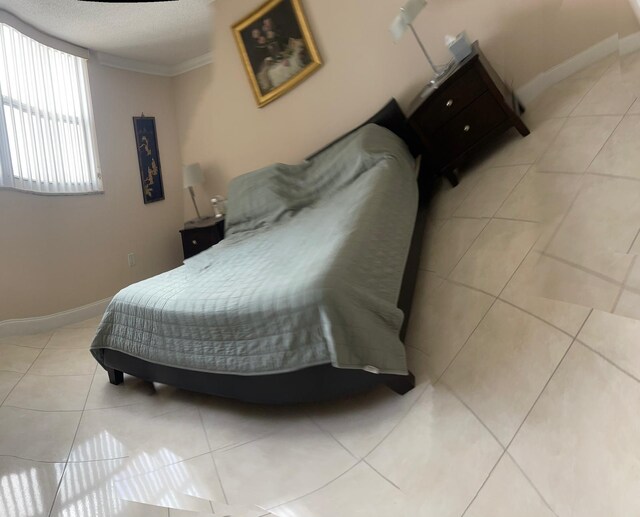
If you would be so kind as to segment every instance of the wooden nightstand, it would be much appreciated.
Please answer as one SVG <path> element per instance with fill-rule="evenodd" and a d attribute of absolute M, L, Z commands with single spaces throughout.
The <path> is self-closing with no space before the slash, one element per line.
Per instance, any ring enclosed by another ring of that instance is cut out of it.
<path fill-rule="evenodd" d="M 453 186 L 457 185 L 456 169 L 463 164 L 470 154 L 486 145 L 491 140 L 509 128 L 514 126 L 523 137 L 529 134 L 529 130 L 519 116 L 525 110 L 513 94 L 505 85 L 482 53 L 477 40 L 473 45 L 473 52 L 429 95 L 423 100 L 417 99 L 414 103 L 412 113 L 409 117 L 410 124 L 419 135 L 426 151 L 423 159 L 427 159 L 429 168 L 447 177 Z"/>
<path fill-rule="evenodd" d="M 182 240 L 183 252 L 185 259 L 189 258 L 220 242 L 224 237 L 224 218 L 215 219 L 212 217 L 198 221 L 186 223 L 184 229 L 180 230 Z"/>

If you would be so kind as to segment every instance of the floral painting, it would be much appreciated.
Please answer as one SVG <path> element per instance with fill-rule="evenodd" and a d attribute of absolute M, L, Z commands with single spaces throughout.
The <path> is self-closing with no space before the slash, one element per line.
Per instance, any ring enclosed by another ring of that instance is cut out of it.
<path fill-rule="evenodd" d="M 143 195 L 144 204 L 155 202 L 164 199 L 164 192 L 161 171 L 160 160 L 156 132 L 155 118 L 142 116 L 140 117 L 133 117 L 134 130 L 136 139 L 136 145 L 139 164 Z"/>
<path fill-rule="evenodd" d="M 321 60 L 311 34 L 299 0 L 271 0 L 232 27 L 258 106 L 263 106 L 289 91 L 321 66 Z"/>

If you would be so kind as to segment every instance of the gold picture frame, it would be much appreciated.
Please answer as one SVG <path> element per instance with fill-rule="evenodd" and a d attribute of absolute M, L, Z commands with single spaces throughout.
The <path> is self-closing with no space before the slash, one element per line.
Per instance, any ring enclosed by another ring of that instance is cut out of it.
<path fill-rule="evenodd" d="M 246 69 L 258 107 L 262 107 L 291 90 L 312 74 L 323 64 L 299 0 L 269 0 L 246 17 L 232 26 L 232 30 Z"/>

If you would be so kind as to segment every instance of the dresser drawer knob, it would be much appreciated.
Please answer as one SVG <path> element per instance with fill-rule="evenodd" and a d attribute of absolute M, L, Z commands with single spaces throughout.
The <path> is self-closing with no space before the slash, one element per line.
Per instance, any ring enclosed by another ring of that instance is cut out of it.
<path fill-rule="evenodd" d="M 192 244 L 195 245 L 197 245 L 197 240 L 193 239 L 195 240 L 192 240 Z"/>
<path fill-rule="evenodd" d="M 471 128 L 470 125 L 465 125 L 463 129 L 465 133 L 466 132 L 469 132 Z"/>
<path fill-rule="evenodd" d="M 453 104 L 454 103 L 452 99 L 450 99 L 446 102 L 446 106 L 449 107 L 451 107 Z"/>

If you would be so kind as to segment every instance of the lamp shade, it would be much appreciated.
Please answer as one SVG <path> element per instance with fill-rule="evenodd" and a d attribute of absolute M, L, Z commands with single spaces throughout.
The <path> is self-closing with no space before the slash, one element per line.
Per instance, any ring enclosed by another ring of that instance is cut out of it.
<path fill-rule="evenodd" d="M 402 37 L 408 27 L 418 15 L 426 5 L 426 0 L 409 0 L 401 9 L 400 13 L 395 17 L 390 26 L 390 31 L 394 42 L 398 42 Z"/>
<path fill-rule="evenodd" d="M 401 14 L 407 24 L 412 23 L 418 15 L 426 6 L 426 0 L 409 0 L 401 9 Z"/>
<path fill-rule="evenodd" d="M 187 188 L 195 186 L 204 183 L 204 176 L 201 168 L 199 163 L 193 163 L 183 167 L 183 188 Z"/>

